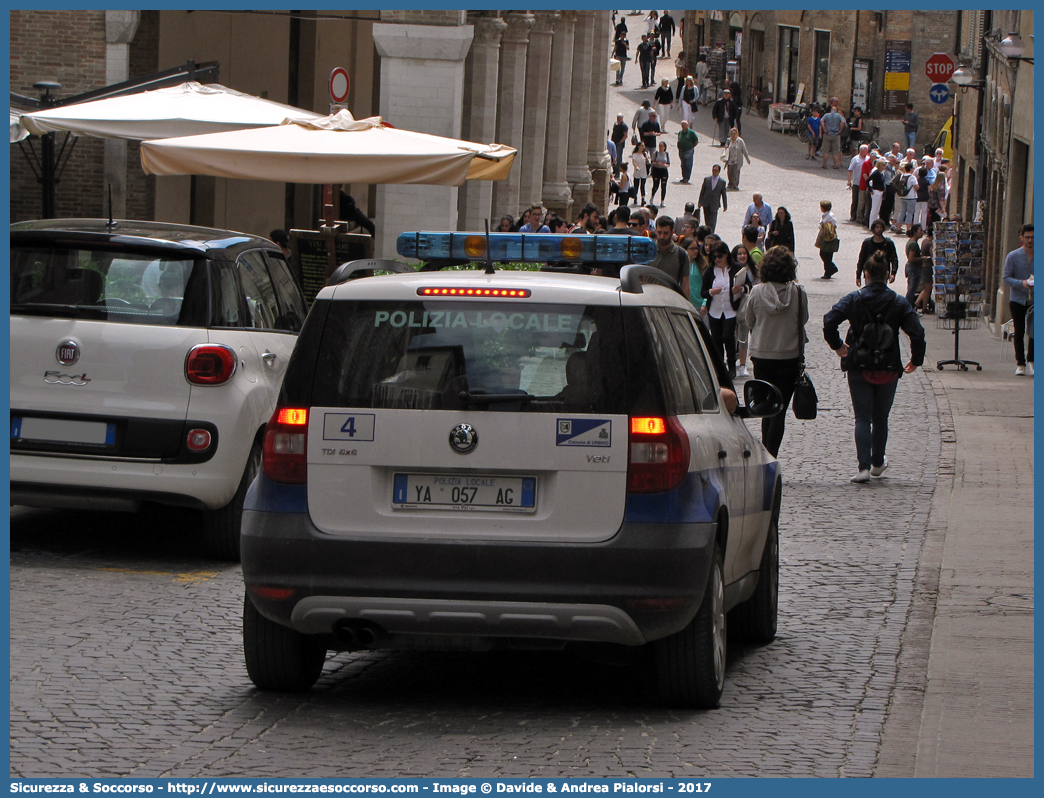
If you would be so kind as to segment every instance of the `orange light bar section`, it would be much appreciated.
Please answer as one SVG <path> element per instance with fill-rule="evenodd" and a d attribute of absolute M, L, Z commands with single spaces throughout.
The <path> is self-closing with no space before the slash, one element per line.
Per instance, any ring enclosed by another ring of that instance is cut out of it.
<path fill-rule="evenodd" d="M 426 287 L 417 289 L 418 296 L 450 296 L 512 298 L 531 298 L 531 290 L 527 289 L 476 288 L 445 288 Z"/>
<path fill-rule="evenodd" d="M 307 424 L 307 409 L 301 408 L 280 408 L 277 419 L 277 423 L 289 425 L 302 426 Z"/>
<path fill-rule="evenodd" d="M 633 417 L 631 420 L 630 432 L 633 434 L 651 434 L 660 435 L 666 433 L 666 422 L 664 418 L 646 417 Z"/>

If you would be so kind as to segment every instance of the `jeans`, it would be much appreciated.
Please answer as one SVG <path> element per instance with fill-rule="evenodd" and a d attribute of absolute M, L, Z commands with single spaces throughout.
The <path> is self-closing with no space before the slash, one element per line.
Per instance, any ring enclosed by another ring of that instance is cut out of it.
<path fill-rule="evenodd" d="M 921 267 L 908 262 L 905 266 L 905 275 L 908 283 L 908 287 L 905 297 L 913 307 L 920 292 Z"/>
<path fill-rule="evenodd" d="M 773 456 L 777 456 L 785 431 L 786 416 L 800 370 L 801 358 L 776 359 L 751 357 L 755 378 L 769 382 L 778 388 L 782 396 L 784 410 L 776 415 L 762 419 L 762 443 Z"/>
<path fill-rule="evenodd" d="M 691 149 L 687 151 L 679 151 L 679 157 L 681 165 L 682 179 L 683 182 L 689 182 L 691 175 L 693 164 L 694 149 Z"/>
<path fill-rule="evenodd" d="M 915 148 L 916 130 L 911 132 L 904 132 L 906 144 L 906 149 Z"/>
<path fill-rule="evenodd" d="M 867 382 L 859 371 L 849 370 L 847 374 L 855 418 L 855 439 L 859 470 L 867 470 L 872 466 L 881 466 L 884 462 L 888 433 L 888 418 L 894 399 L 898 383 L 898 378 L 888 383 L 877 385 Z"/>
<path fill-rule="evenodd" d="M 725 362 L 730 378 L 735 378 L 736 372 L 736 355 L 737 346 L 735 334 L 737 321 L 736 317 L 729 318 L 708 316 L 708 321 L 713 343 L 720 356 L 724 346 Z"/>
<path fill-rule="evenodd" d="M 1027 362 L 1034 363 L 1034 340 L 1032 336 L 1028 339 L 1028 347 L 1024 348 L 1024 342 L 1026 330 L 1026 321 L 1027 305 L 1011 301 L 1009 305 L 1014 327 L 1013 338 L 1016 364 L 1023 367 Z"/>
<path fill-rule="evenodd" d="M 618 84 L 622 83 L 626 65 L 626 60 L 620 59 L 620 68 L 617 73 L 616 81 Z"/>
<path fill-rule="evenodd" d="M 916 201 L 914 197 L 901 197 L 900 211 L 895 225 L 900 228 L 905 224 L 913 225 L 915 217 Z"/>

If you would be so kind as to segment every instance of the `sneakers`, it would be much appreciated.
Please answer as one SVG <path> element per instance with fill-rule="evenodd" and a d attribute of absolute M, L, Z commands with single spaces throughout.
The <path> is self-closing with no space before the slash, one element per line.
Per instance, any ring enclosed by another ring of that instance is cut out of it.
<path fill-rule="evenodd" d="M 1034 369 L 1033 364 L 1034 363 L 1030 362 L 1027 365 L 1027 372 L 1026 372 L 1028 376 L 1034 376 Z"/>
<path fill-rule="evenodd" d="M 852 477 L 850 481 L 857 484 L 866 483 L 871 480 L 871 471 L 867 469 L 861 469 L 856 475 Z"/>
<path fill-rule="evenodd" d="M 882 464 L 879 466 L 871 466 L 869 473 L 873 477 L 878 477 L 882 475 L 887 468 L 888 464 L 887 457 L 884 457 Z"/>
<path fill-rule="evenodd" d="M 737 377 L 744 377 L 744 378 L 749 376 L 748 371 L 745 365 L 739 365 L 737 368 Z"/>
<path fill-rule="evenodd" d="M 1015 376 L 1026 376 L 1026 367 L 1022 365 L 1017 365 L 1015 372 Z"/>

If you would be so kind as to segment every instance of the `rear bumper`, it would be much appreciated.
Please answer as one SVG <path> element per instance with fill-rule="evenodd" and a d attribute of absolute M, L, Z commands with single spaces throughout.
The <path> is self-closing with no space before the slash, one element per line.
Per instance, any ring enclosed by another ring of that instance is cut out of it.
<path fill-rule="evenodd" d="M 717 529 L 714 523 L 625 523 L 608 542 L 577 544 L 332 537 L 317 530 L 306 512 L 246 509 L 243 517 L 241 550 L 244 578 L 251 600 L 264 616 L 308 634 L 332 634 L 339 622 L 361 621 L 378 626 L 385 648 L 416 645 L 420 638 L 490 639 L 533 638 L 573 641 L 593 641 L 639 645 L 678 631 L 694 617 L 703 596 Z M 287 588 L 294 592 L 286 601 L 260 597 L 254 589 Z"/>

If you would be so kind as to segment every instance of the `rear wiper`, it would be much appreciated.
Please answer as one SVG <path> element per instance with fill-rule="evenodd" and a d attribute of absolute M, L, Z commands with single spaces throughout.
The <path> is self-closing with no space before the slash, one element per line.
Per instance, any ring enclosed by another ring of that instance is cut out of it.
<path fill-rule="evenodd" d="M 461 391 L 457 396 L 462 402 L 474 404 L 511 403 L 515 402 L 528 402 L 534 399 L 535 397 L 523 391 L 516 393 L 492 393 Z"/>

